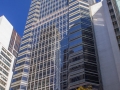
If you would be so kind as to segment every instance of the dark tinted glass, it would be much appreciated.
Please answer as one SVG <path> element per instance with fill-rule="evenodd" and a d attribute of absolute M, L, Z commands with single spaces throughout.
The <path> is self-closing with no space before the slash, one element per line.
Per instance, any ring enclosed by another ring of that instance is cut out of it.
<path fill-rule="evenodd" d="M 79 44 L 82 43 L 82 38 L 77 38 L 79 39 L 76 39 L 72 41 L 69 43 L 69 47 L 71 47 Z"/>
<path fill-rule="evenodd" d="M 80 31 L 78 31 L 72 34 L 70 34 L 69 39 L 70 40 L 71 40 L 82 35 L 82 32 Z"/>
<path fill-rule="evenodd" d="M 83 46 L 79 46 L 77 47 L 76 47 L 70 50 L 69 52 L 70 54 L 83 50 Z"/>
<path fill-rule="evenodd" d="M 69 33 L 73 32 L 77 30 L 81 29 L 81 24 L 78 24 L 74 26 L 69 29 Z"/>

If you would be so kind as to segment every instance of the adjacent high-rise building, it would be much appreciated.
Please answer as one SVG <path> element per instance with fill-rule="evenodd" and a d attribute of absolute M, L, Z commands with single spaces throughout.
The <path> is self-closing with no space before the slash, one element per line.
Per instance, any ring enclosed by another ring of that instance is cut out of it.
<path fill-rule="evenodd" d="M 19 52 L 11 85 L 11 90 L 75 90 L 79 87 L 81 87 L 81 86 L 85 88 L 91 86 L 93 90 L 102 90 L 101 78 L 100 73 L 96 47 L 94 36 L 94 32 L 91 20 L 88 0 L 32 0 L 24 32 Z"/>
<path fill-rule="evenodd" d="M 115 13 L 113 13 L 113 9 L 110 5 L 108 9 L 108 5 L 107 7 L 108 1 L 109 1 L 110 4 L 110 0 L 101 0 L 102 1 L 90 7 L 91 11 L 91 15 L 93 20 L 94 31 L 95 35 L 97 49 L 99 60 L 100 69 L 102 81 L 103 86 L 103 90 L 119 90 L 120 88 L 120 53 L 118 43 L 118 39 L 116 37 L 116 35 L 120 36 L 114 30 L 118 30 L 119 32 L 119 28 L 117 22 L 118 19 L 115 18 Z M 111 12 L 112 10 L 112 13 L 109 13 L 109 8 Z M 114 19 L 111 20 L 111 17 L 114 17 Z M 113 23 L 116 22 L 116 24 Z M 111 0 L 112 1 L 114 0 Z"/>
<path fill-rule="evenodd" d="M 111 17 L 113 26 L 114 26 L 114 30 L 116 34 L 116 36 L 118 43 L 120 49 L 120 1 L 118 0 L 107 0 L 107 3 Z"/>
<path fill-rule="evenodd" d="M 14 63 L 16 59 L 18 51 L 20 44 L 20 36 L 16 33 L 17 32 L 13 30 L 13 26 L 10 23 L 5 17 L 6 16 L 1 16 L 0 19 L 0 90 L 9 90 L 10 85 L 13 73 L 13 69 Z"/>
<path fill-rule="evenodd" d="M 19 50 L 21 38 L 18 34 L 14 29 L 10 22 L 4 17 L 6 16 L 1 16 L 0 19 L 0 42 L 5 46 L 3 47 L 7 48 L 16 58 Z"/>
<path fill-rule="evenodd" d="M 96 52 L 94 36 L 93 33 L 94 33 L 91 20 L 89 8 L 89 4 L 88 0 L 69 0 L 68 5 L 68 12 L 69 18 L 68 26 L 69 24 L 68 33 L 68 47 L 67 52 L 63 52 L 67 54 L 64 54 L 63 59 L 61 63 L 62 64 L 61 69 L 61 79 L 60 77 L 61 83 L 60 90 L 76 90 L 79 86 L 87 87 L 90 85 L 91 85 L 93 90 L 97 90 L 102 89 L 101 87 L 100 72 L 99 74 L 98 60 Z"/>
<path fill-rule="evenodd" d="M 15 57 L 14 56 L 9 50 L 5 49 L 5 48 L 0 42 L 0 90 L 9 90 L 10 85 L 13 73 L 13 68 Z"/>
<path fill-rule="evenodd" d="M 14 56 L 17 57 L 20 45 L 21 39 L 21 38 L 15 30 L 13 30 L 11 36 L 8 49 L 11 53 L 13 53 Z"/>

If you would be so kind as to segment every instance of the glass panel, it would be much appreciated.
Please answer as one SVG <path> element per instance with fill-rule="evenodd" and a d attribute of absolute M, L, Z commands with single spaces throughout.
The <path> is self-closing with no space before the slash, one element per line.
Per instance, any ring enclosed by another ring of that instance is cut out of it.
<path fill-rule="evenodd" d="M 75 25 L 76 23 L 80 23 L 81 21 L 81 19 L 78 19 L 73 21 L 69 24 L 72 25 L 72 24 Z"/>
<path fill-rule="evenodd" d="M 68 45 L 67 45 L 63 47 L 61 47 L 60 52 L 61 50 L 61 54 L 63 54 L 68 52 Z"/>
<path fill-rule="evenodd" d="M 79 12 L 79 8 L 75 8 L 77 9 L 73 10 L 70 12 L 68 13 L 70 14 L 78 10 Z"/>
<path fill-rule="evenodd" d="M 78 31 L 74 33 L 69 36 L 69 40 L 71 40 L 77 37 L 82 35 L 82 32 L 80 31 Z"/>
<path fill-rule="evenodd" d="M 75 3 L 77 4 L 74 4 L 68 8 L 72 8 L 78 5 L 79 5 L 79 3 Z"/>
<path fill-rule="evenodd" d="M 76 13 L 76 14 L 70 17 L 69 19 L 71 19 L 80 15 L 80 13 Z"/>
<path fill-rule="evenodd" d="M 83 50 L 83 46 L 79 46 L 77 47 L 76 47 L 70 50 L 69 53 L 71 54 L 77 52 L 81 50 Z"/>
<path fill-rule="evenodd" d="M 27 77 L 22 77 L 22 80 L 27 81 Z"/>
<path fill-rule="evenodd" d="M 68 38 L 64 38 L 66 39 L 62 39 L 60 43 L 61 43 L 61 47 L 62 47 L 68 44 Z"/>
<path fill-rule="evenodd" d="M 82 43 L 82 38 L 77 38 L 79 39 L 74 40 L 69 43 L 69 47 L 71 47 L 79 44 Z"/>
<path fill-rule="evenodd" d="M 77 24 L 77 25 L 70 28 L 69 31 L 70 33 L 75 31 L 79 29 L 81 29 L 81 24 Z"/>

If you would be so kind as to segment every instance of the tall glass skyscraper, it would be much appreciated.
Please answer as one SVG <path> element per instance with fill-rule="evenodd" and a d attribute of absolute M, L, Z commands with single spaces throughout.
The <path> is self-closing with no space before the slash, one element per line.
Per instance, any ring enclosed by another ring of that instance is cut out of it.
<path fill-rule="evenodd" d="M 32 0 L 24 32 L 24 36 L 23 36 L 19 53 L 11 85 L 11 90 L 75 90 L 79 87 L 81 86 L 85 87 L 92 86 L 93 90 L 102 90 L 101 86 L 101 82 L 99 68 L 99 63 L 97 58 L 97 54 L 94 37 L 94 32 L 92 26 L 90 14 L 89 9 L 89 4 L 88 0 Z"/>

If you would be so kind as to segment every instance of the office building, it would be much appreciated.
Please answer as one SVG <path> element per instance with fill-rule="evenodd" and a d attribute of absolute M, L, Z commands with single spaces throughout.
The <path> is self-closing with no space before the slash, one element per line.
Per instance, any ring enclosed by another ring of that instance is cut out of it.
<path fill-rule="evenodd" d="M 17 57 L 20 45 L 21 39 L 21 38 L 15 30 L 12 31 L 12 32 L 10 41 L 8 49 L 11 53 L 13 53 L 14 56 Z"/>
<path fill-rule="evenodd" d="M 13 71 L 12 71 L 15 58 L 13 54 L 8 50 L 0 43 L 0 90 L 9 90 L 10 85 L 13 73 Z"/>
<path fill-rule="evenodd" d="M 21 38 L 20 37 L 17 32 L 16 32 L 11 24 L 5 17 L 6 16 L 1 16 L 0 19 L 0 41 L 4 46 L 4 47 L 10 51 L 12 53 L 13 53 L 14 56 L 17 57 L 18 52 L 20 45 Z"/>
<path fill-rule="evenodd" d="M 93 20 L 94 30 L 96 42 L 97 49 L 98 53 L 100 68 L 101 75 L 103 86 L 103 90 L 119 90 L 120 88 L 120 53 L 118 43 L 116 37 L 116 33 L 113 31 L 116 29 L 120 30 L 119 29 L 116 22 L 116 25 L 113 24 L 113 18 L 111 21 L 111 15 L 113 15 L 114 17 L 114 21 L 117 22 L 117 19 L 115 19 L 115 15 L 114 13 L 109 13 L 109 9 L 107 5 L 109 3 L 105 0 L 102 0 L 102 1 L 92 6 L 91 7 L 91 13 Z"/>
<path fill-rule="evenodd" d="M 111 16 L 113 27 L 114 25 L 114 30 L 116 34 L 116 37 L 118 42 L 119 48 L 120 46 L 120 1 L 118 0 L 107 0 L 107 4 L 109 9 L 109 12 Z"/>
<path fill-rule="evenodd" d="M 101 79 L 99 68 L 99 64 L 97 55 L 96 50 L 96 46 L 93 33 L 94 33 L 93 28 L 91 21 L 90 13 L 89 8 L 89 4 L 88 0 L 32 0 L 24 32 L 24 37 L 23 35 L 22 40 L 19 52 L 11 85 L 11 90 L 76 90 L 79 86 L 85 87 L 92 86 L 92 90 L 102 90 Z"/>
<path fill-rule="evenodd" d="M 16 59 L 20 44 L 20 36 L 15 32 L 17 31 L 13 30 L 13 26 L 10 23 L 5 17 L 6 16 L 1 16 L 0 19 L 0 90 L 9 90 L 10 85 L 13 73 L 13 68 L 15 60 Z"/>

